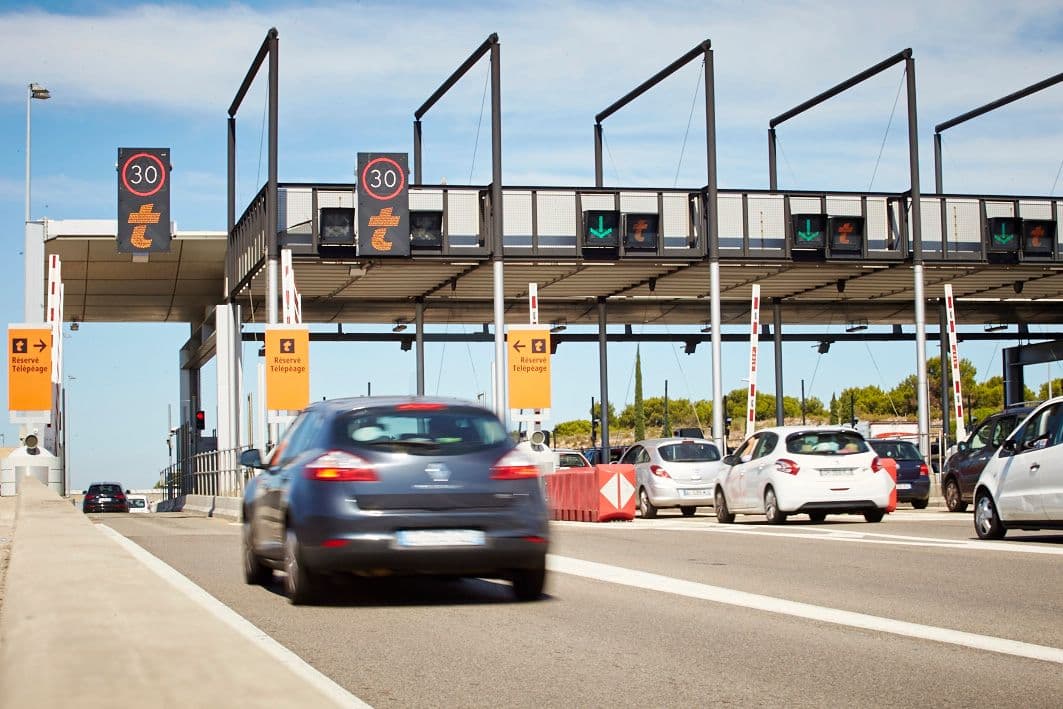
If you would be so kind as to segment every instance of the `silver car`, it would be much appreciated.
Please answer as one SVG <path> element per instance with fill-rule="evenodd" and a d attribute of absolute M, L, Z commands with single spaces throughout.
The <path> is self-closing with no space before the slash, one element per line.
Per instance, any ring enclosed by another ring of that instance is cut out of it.
<path fill-rule="evenodd" d="M 697 506 L 712 506 L 714 490 L 723 467 L 719 450 L 713 442 L 704 439 L 682 438 L 675 437 L 643 440 L 635 443 L 624 454 L 619 463 L 633 465 L 636 473 L 636 493 L 642 518 L 655 518 L 660 508 L 679 508 L 684 516 L 694 516 Z"/>

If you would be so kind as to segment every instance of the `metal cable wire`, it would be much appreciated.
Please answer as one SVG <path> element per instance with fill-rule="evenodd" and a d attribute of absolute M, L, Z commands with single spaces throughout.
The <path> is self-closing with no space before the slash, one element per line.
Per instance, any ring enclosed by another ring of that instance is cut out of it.
<path fill-rule="evenodd" d="M 888 136 L 895 114 L 896 109 L 901 93 L 901 89 L 903 88 L 907 69 L 902 74 L 901 78 L 890 115 L 880 147 L 869 185 L 868 190 L 870 192 L 874 182 Z"/>
<path fill-rule="evenodd" d="M 1057 185 L 1059 181 L 1061 174 L 1063 174 L 1063 160 L 1061 160 L 1059 168 L 1057 171 L 1056 177 L 1048 194 L 1050 197 L 1054 193 Z"/>
<path fill-rule="evenodd" d="M 880 370 L 874 357 L 871 349 L 867 341 L 865 339 L 864 343 L 880 381 L 883 386 L 883 390 L 887 397 L 895 416 L 900 419 L 900 415 L 889 393 L 889 390 L 885 388 L 885 382 Z"/>
<path fill-rule="evenodd" d="M 480 135 L 485 107 L 488 85 L 488 80 L 490 76 L 489 66 L 485 74 L 484 87 L 481 102 L 480 113 L 477 125 L 476 133 L 469 174 L 468 183 L 471 184 L 474 170 L 478 146 L 478 142 Z"/>
<path fill-rule="evenodd" d="M 777 149 L 788 169 L 795 184 L 797 183 L 797 179 L 796 174 L 791 165 L 786 154 L 781 145 L 777 140 L 776 145 Z"/>
<path fill-rule="evenodd" d="M 445 337 L 441 347 L 439 370 L 437 376 L 437 381 L 435 389 L 435 395 L 439 397 L 439 393 L 442 375 L 444 367 L 446 345 L 447 343 Z M 445 335 L 449 330 L 450 321 L 448 313 L 448 319 L 445 326 L 444 333 Z"/>
<path fill-rule="evenodd" d="M 677 187 L 679 175 L 692 122 L 693 116 L 698 94 L 700 89 L 701 79 L 704 69 L 705 63 L 702 59 L 698 73 L 698 77 L 688 117 L 688 121 L 683 139 L 681 150 L 673 183 L 673 187 Z"/>

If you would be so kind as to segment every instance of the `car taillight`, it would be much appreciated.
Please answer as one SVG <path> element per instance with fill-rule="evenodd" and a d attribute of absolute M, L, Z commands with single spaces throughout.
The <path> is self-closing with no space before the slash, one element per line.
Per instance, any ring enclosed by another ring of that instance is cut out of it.
<path fill-rule="evenodd" d="M 94 501 L 96 498 L 96 494 L 90 493 L 89 493 L 85 495 L 85 500 L 88 501 Z"/>
<path fill-rule="evenodd" d="M 921 463 L 919 469 L 919 476 L 929 476 L 929 468 L 925 463 Z"/>
<path fill-rule="evenodd" d="M 350 453 L 339 451 L 331 451 L 320 456 L 306 465 L 304 469 L 304 477 L 310 480 L 352 482 L 371 482 L 380 480 L 369 462 L 359 456 Z"/>
<path fill-rule="evenodd" d="M 116 498 L 117 500 L 122 502 L 126 501 L 125 495 L 121 493 L 117 493 Z"/>
<path fill-rule="evenodd" d="M 650 465 L 650 471 L 653 475 L 664 478 L 671 478 L 670 474 L 662 467 L 657 465 Z"/>
<path fill-rule="evenodd" d="M 775 463 L 776 470 L 783 473 L 793 475 L 797 475 L 800 469 L 797 463 L 788 459 L 778 459 Z"/>
<path fill-rule="evenodd" d="M 501 457 L 492 467 L 490 471 L 490 478 L 494 480 L 510 480 L 534 478 L 539 476 L 540 472 L 537 466 L 525 455 L 519 451 L 513 449 Z"/>
<path fill-rule="evenodd" d="M 877 473 L 885 469 L 879 457 L 875 456 L 870 465 L 872 472 Z"/>

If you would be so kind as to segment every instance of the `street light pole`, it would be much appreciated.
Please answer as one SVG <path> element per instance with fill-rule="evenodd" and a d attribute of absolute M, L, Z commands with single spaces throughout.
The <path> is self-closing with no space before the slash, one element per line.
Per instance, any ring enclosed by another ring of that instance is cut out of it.
<path fill-rule="evenodd" d="M 25 222 L 29 222 L 31 214 L 31 99 L 44 100 L 50 98 L 50 92 L 42 86 L 34 82 L 29 84 L 27 89 L 26 110 L 26 139 L 25 162 Z"/>

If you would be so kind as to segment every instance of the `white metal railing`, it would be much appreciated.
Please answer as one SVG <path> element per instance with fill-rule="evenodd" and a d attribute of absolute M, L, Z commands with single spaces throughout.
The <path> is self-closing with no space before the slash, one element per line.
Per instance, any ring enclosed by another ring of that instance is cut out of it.
<path fill-rule="evenodd" d="M 177 496 L 191 494 L 230 497 L 242 497 L 246 480 L 253 476 L 253 470 L 240 465 L 239 456 L 242 449 L 228 449 L 224 450 L 203 452 L 169 466 L 160 472 L 160 486 L 167 491 L 167 498 L 172 499 Z"/>

